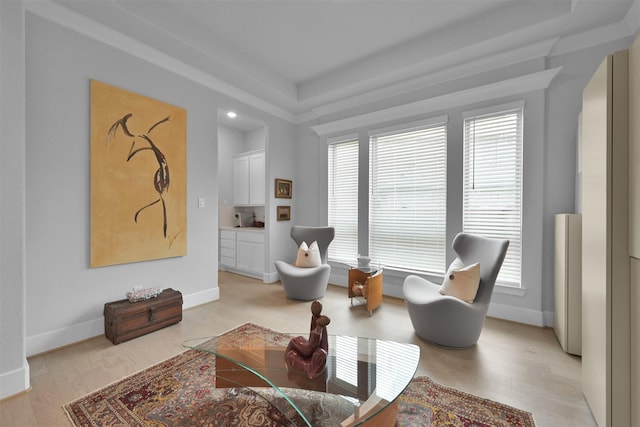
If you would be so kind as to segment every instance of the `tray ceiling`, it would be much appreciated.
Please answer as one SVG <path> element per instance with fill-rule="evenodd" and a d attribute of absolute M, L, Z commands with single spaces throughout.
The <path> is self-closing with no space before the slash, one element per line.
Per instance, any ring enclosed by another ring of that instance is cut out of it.
<path fill-rule="evenodd" d="M 338 110 L 344 105 L 388 97 L 397 87 L 415 88 L 426 76 L 445 75 L 449 69 L 493 57 L 498 61 L 506 53 L 542 45 L 542 56 L 580 48 L 596 39 L 630 37 L 636 29 L 628 24 L 634 0 L 379 0 L 375 1 L 321 0 L 179 0 L 95 0 L 89 1 L 55 0 L 55 4 L 143 43 L 254 97 L 295 121 Z"/>

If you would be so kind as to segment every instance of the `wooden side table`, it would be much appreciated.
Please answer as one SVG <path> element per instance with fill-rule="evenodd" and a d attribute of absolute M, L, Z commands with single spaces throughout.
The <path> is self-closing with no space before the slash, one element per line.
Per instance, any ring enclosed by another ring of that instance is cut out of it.
<path fill-rule="evenodd" d="M 351 300 L 351 305 L 354 306 L 354 298 L 362 303 L 360 305 L 366 305 L 370 317 L 374 310 L 382 304 L 383 286 L 383 267 L 356 267 L 350 266 L 348 273 L 348 295 Z"/>

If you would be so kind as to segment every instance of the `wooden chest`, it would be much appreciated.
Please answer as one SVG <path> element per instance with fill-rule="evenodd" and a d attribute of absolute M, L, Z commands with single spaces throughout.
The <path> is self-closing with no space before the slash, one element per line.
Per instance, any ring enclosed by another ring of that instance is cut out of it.
<path fill-rule="evenodd" d="M 157 330 L 182 321 L 182 294 L 178 291 L 168 288 L 157 297 L 133 303 L 126 299 L 105 304 L 104 309 L 105 336 L 115 344 L 123 342 Z"/>

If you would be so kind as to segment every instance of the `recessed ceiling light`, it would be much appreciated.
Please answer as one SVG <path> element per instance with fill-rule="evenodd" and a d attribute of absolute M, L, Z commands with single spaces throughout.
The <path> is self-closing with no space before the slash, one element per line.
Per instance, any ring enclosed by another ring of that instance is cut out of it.
<path fill-rule="evenodd" d="M 227 111 L 227 117 L 232 118 L 232 119 L 237 117 L 237 113 L 233 111 L 229 111 L 228 113 Z"/>

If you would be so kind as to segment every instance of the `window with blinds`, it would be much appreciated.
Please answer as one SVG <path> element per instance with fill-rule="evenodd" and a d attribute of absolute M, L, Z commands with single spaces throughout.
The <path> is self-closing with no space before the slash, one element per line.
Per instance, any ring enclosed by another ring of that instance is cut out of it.
<path fill-rule="evenodd" d="M 383 340 L 372 340 L 364 338 L 344 336 L 336 336 L 334 345 L 335 357 L 331 358 L 332 367 L 335 377 L 333 381 L 342 388 L 358 395 L 363 392 L 374 393 L 380 398 L 392 401 L 397 395 L 398 390 L 402 390 L 415 374 L 415 365 L 398 363 L 401 358 L 410 358 L 413 354 L 417 359 L 420 351 L 410 348 L 410 344 L 401 344 Z M 370 363 L 361 363 L 365 361 Z"/>
<path fill-rule="evenodd" d="M 483 111 L 467 112 L 464 117 L 463 231 L 471 233 L 475 233 L 489 237 L 508 239 L 510 242 L 507 254 L 498 277 L 498 282 L 513 286 L 521 286 L 521 258 L 522 172 L 523 116 L 523 102 L 494 108 L 493 111 Z"/>
<path fill-rule="evenodd" d="M 328 225 L 335 228 L 335 237 L 329 246 L 327 255 L 329 260 L 348 262 L 356 259 L 358 252 L 358 139 L 356 135 L 345 139 L 329 141 L 328 150 Z"/>
<path fill-rule="evenodd" d="M 354 391 L 358 384 L 358 338 L 350 336 L 335 336 L 335 349 L 336 357 L 333 359 L 335 364 L 334 370 L 336 379 L 342 382 L 343 386 L 348 385 L 353 386 Z"/>
<path fill-rule="evenodd" d="M 445 268 L 446 236 L 446 145 L 447 139 L 446 116 L 427 122 L 417 123 L 398 129 L 391 128 L 370 132 L 370 150 L 369 241 L 369 257 L 385 266 L 408 270 L 443 273 Z"/>

